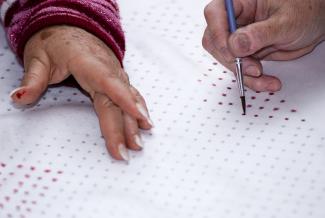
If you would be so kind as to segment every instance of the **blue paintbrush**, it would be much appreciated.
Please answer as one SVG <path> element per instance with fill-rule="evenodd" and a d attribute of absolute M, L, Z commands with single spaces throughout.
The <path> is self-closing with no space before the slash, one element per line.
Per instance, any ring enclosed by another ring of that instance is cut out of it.
<path fill-rule="evenodd" d="M 237 83 L 239 88 L 241 101 L 244 115 L 246 114 L 246 102 L 244 86 L 243 79 L 242 65 L 242 61 L 241 58 L 237 58 L 235 59 L 236 67 L 236 71 Z M 235 32 L 237 30 L 237 26 L 236 21 L 234 9 L 233 2 L 232 0 L 225 0 L 226 7 L 228 19 L 229 28 L 231 33 Z"/>

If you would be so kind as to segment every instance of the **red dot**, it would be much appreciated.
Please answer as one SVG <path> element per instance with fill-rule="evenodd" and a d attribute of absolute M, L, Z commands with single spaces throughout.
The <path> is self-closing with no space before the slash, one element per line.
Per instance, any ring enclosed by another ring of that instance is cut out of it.
<path fill-rule="evenodd" d="M 30 170 L 33 171 L 36 169 L 36 168 L 32 166 L 31 168 L 30 166 Z"/>
<path fill-rule="evenodd" d="M 271 96 L 275 94 L 273 93 L 269 93 L 270 96 L 271 94 Z"/>
<path fill-rule="evenodd" d="M 254 100 L 257 98 L 254 96 L 252 96 L 251 99 Z"/>
<path fill-rule="evenodd" d="M 247 108 L 251 108 L 252 106 L 253 105 L 249 104 L 248 103 Z"/>
<path fill-rule="evenodd" d="M 222 96 L 225 97 L 228 95 L 224 93 L 223 92 Z"/>
<path fill-rule="evenodd" d="M 292 113 L 296 113 L 298 111 L 296 109 L 292 109 L 291 111 Z"/>
<path fill-rule="evenodd" d="M 26 179 L 30 178 L 30 175 L 29 174 L 25 174 L 25 178 L 28 178 Z"/>
<path fill-rule="evenodd" d="M 4 168 L 5 166 L 6 168 L 6 164 L 2 163 L 1 162 L 0 166 Z"/>
<path fill-rule="evenodd" d="M 20 163 L 18 166 L 17 164 L 17 168 L 21 169 L 23 167 Z"/>
<path fill-rule="evenodd" d="M 44 170 L 45 173 L 50 173 L 52 171 L 49 169 Z"/>
<path fill-rule="evenodd" d="M 257 95 L 258 94 L 262 93 L 260 91 L 256 91 Z"/>

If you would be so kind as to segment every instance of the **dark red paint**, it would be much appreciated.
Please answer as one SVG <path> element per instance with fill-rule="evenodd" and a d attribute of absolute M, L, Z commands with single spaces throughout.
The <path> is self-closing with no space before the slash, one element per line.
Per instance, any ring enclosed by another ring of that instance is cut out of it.
<path fill-rule="evenodd" d="M 25 96 L 26 92 L 24 89 L 22 92 L 18 92 L 16 95 L 17 98 L 20 99 L 23 97 L 24 94 Z"/>

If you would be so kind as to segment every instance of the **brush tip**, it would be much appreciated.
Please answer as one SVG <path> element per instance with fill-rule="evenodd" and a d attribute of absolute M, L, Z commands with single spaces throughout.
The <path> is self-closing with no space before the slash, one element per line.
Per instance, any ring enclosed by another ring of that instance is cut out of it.
<path fill-rule="evenodd" d="M 243 112 L 243 115 L 246 115 L 246 100 L 245 96 L 241 96 L 241 100 Z"/>

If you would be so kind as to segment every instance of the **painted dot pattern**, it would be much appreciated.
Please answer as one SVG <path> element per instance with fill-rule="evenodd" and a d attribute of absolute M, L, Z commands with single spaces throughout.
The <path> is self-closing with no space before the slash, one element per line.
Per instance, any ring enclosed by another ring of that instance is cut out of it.
<path fill-rule="evenodd" d="M 1 118 L 0 129 L 0 218 L 19 217 L 88 218 L 97 217 L 125 218 L 129 217 L 158 218 L 174 217 L 181 218 L 213 218 L 217 217 L 234 218 L 324 218 L 325 192 L 325 134 L 315 121 L 314 114 L 309 113 L 313 105 L 307 107 L 290 97 L 285 91 L 277 93 L 261 93 L 247 90 L 248 115 L 242 116 L 236 81 L 232 73 L 210 57 L 202 48 L 201 40 L 205 25 L 202 10 L 209 1 L 166 0 L 139 1 L 137 5 L 121 0 L 120 4 L 128 47 L 125 62 L 125 67 L 134 86 L 138 88 L 146 99 L 155 127 L 151 132 L 142 132 L 145 148 L 142 153 L 130 152 L 131 160 L 128 165 L 114 160 L 107 154 L 91 101 L 77 90 L 70 87 L 51 87 L 33 107 L 19 108 L 12 104 L 8 98 L 9 92 L 19 85 L 23 71 L 4 40 L 4 32 L 0 29 L 0 112 Z M 325 120 L 320 114 L 318 120 Z"/>

